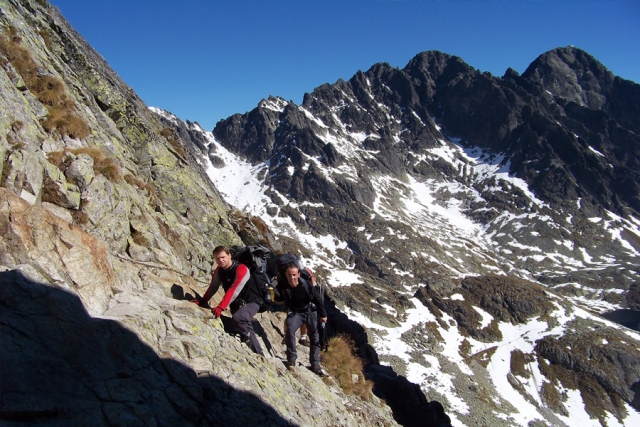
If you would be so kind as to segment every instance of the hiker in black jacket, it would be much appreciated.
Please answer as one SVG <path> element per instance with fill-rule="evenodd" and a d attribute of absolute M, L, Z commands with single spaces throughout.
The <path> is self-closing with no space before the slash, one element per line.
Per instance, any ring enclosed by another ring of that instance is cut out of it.
<path fill-rule="evenodd" d="M 286 321 L 287 328 L 285 336 L 287 362 L 287 366 L 292 369 L 295 365 L 297 356 L 296 347 L 296 332 L 304 323 L 307 327 L 308 334 L 311 341 L 310 350 L 310 356 L 311 370 L 318 375 L 323 375 L 320 363 L 320 349 L 318 325 L 318 315 L 324 324 L 327 320 L 327 315 L 323 301 L 315 287 L 308 281 L 300 277 L 300 272 L 297 264 L 293 263 L 286 267 L 285 274 L 288 283 L 278 285 L 278 292 L 283 299 L 288 310 Z"/>

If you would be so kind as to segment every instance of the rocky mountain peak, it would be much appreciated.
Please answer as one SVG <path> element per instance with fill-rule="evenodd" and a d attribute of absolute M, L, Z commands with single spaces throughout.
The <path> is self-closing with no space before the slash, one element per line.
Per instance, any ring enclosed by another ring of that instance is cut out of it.
<path fill-rule="evenodd" d="M 551 94 L 594 110 L 602 109 L 607 102 L 607 97 L 611 92 L 614 79 L 614 75 L 598 61 L 583 50 L 571 46 L 562 48 L 557 48 L 540 55 L 527 69 L 521 76 L 536 85 L 540 85 L 541 89 Z"/>
<path fill-rule="evenodd" d="M 445 69 L 450 67 L 456 69 L 460 72 L 466 71 L 471 68 L 459 57 L 451 55 L 438 51 L 425 51 L 414 56 L 405 67 L 404 70 L 422 71 L 436 78 L 441 75 L 442 75 Z"/>

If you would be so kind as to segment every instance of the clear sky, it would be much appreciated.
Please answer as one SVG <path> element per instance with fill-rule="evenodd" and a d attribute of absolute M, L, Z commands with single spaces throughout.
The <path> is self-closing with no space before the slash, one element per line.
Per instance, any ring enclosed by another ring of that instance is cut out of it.
<path fill-rule="evenodd" d="M 432 49 L 459 56 L 472 67 L 501 77 L 509 66 L 521 73 L 541 54 L 554 48 L 572 45 L 590 53 L 616 75 L 640 83 L 640 1 L 634 0 L 387 0 L 49 0 L 87 41 L 102 55 L 120 76 L 148 105 L 166 109 L 184 120 L 196 121 L 206 130 L 211 130 L 220 119 L 255 108 L 261 99 L 273 94 L 300 104 L 304 94 L 322 84 L 350 78 L 359 70 L 366 71 L 377 62 L 386 62 L 401 69 L 418 53 Z"/>

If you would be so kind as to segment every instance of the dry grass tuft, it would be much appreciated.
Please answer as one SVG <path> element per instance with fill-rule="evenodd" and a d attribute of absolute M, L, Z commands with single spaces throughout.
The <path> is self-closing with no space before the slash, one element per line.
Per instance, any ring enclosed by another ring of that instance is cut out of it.
<path fill-rule="evenodd" d="M 184 158 L 186 158 L 186 153 L 174 131 L 170 128 L 163 128 L 160 133 L 170 144 L 174 148 L 178 154 Z"/>
<path fill-rule="evenodd" d="M 251 217 L 251 222 L 255 225 L 259 232 L 265 234 L 268 230 L 268 226 L 260 217 L 254 216 Z"/>
<path fill-rule="evenodd" d="M 458 350 L 460 355 L 463 357 L 467 357 L 470 355 L 472 347 L 469 341 L 465 338 L 461 343 Z"/>
<path fill-rule="evenodd" d="M 70 112 L 69 107 L 52 106 L 48 108 L 49 113 L 42 123 L 44 129 L 50 133 L 54 132 L 60 135 L 67 135 L 72 138 L 84 139 L 88 136 L 89 132 L 88 124 L 82 118 Z"/>
<path fill-rule="evenodd" d="M 536 360 L 534 358 L 531 354 L 526 354 L 518 349 L 514 349 L 511 353 L 510 365 L 510 369 L 513 374 L 527 379 L 531 377 L 529 370 L 527 370 L 526 365 Z"/>
<path fill-rule="evenodd" d="M 146 183 L 142 180 L 130 174 L 124 175 L 124 179 L 128 184 L 148 193 L 150 200 L 153 205 L 158 206 L 160 201 L 159 195 L 155 187 L 149 183 Z"/>
<path fill-rule="evenodd" d="M 3 34 L 0 34 L 0 51 L 6 59 L 0 65 L 6 68 L 7 63 L 11 63 L 20 75 L 26 87 L 48 110 L 48 114 L 42 124 L 47 132 L 69 137 L 83 139 L 89 135 L 89 128 L 85 120 L 75 113 L 75 104 L 66 94 L 64 82 L 56 77 L 41 73 L 38 68 L 29 51 L 21 46 L 22 41 L 14 26 L 3 27 Z"/>
<path fill-rule="evenodd" d="M 12 131 L 17 132 L 24 128 L 24 124 L 22 121 L 18 120 L 15 121 L 11 123 L 11 127 Z"/>
<path fill-rule="evenodd" d="M 480 351 L 465 358 L 465 362 L 470 365 L 472 361 L 475 361 L 485 368 L 487 367 L 491 360 L 491 358 L 497 349 L 497 346 L 493 346 L 489 348 L 481 351 Z"/>
<path fill-rule="evenodd" d="M 72 211 L 72 215 L 74 223 L 78 225 L 83 225 L 88 223 L 89 222 L 89 218 L 87 214 L 80 209 L 81 210 L 76 210 Z"/>
<path fill-rule="evenodd" d="M 52 50 L 53 44 L 52 46 L 51 35 L 51 31 L 50 31 L 46 29 L 40 29 L 39 28 L 38 33 L 41 37 L 42 38 L 45 45 L 49 50 Z"/>
<path fill-rule="evenodd" d="M 555 386 L 551 383 L 547 381 L 544 381 L 540 389 L 540 394 L 542 401 L 546 406 L 550 408 L 555 412 L 567 416 L 569 415 L 567 410 L 563 403 L 564 400 L 566 400 L 566 395 L 561 394 Z"/>
<path fill-rule="evenodd" d="M 322 354 L 322 360 L 325 367 L 329 373 L 338 383 L 346 394 L 350 394 L 355 395 L 362 399 L 367 400 L 371 398 L 373 385 L 371 381 L 365 379 L 363 371 L 364 364 L 362 360 L 355 355 L 356 350 L 353 341 L 348 337 L 343 335 L 339 335 L 330 339 L 328 350 Z"/>
<path fill-rule="evenodd" d="M 95 174 L 100 174 L 104 176 L 110 181 L 115 183 L 121 181 L 121 176 L 119 168 L 117 164 L 113 159 L 106 157 L 100 149 L 92 147 L 83 147 L 85 148 L 69 149 L 48 153 L 47 157 L 49 162 L 57 167 L 64 172 L 71 160 L 71 156 L 66 155 L 69 153 L 76 155 L 85 154 L 89 155 L 94 161 L 93 169 Z"/>
<path fill-rule="evenodd" d="M 147 247 L 148 249 L 149 245 L 150 247 L 148 239 L 140 232 L 134 229 L 131 233 L 132 239 L 134 243 L 140 246 Z"/>
<path fill-rule="evenodd" d="M 5 183 L 11 171 L 11 164 L 8 159 L 8 155 L 7 158 L 3 161 L 3 165 L 2 172 L 0 175 L 0 187 L 5 187 Z"/>

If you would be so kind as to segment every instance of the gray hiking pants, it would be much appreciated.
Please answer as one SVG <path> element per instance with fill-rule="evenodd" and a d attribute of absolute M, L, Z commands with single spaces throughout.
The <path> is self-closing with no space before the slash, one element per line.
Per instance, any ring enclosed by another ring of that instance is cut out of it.
<path fill-rule="evenodd" d="M 296 343 L 296 333 L 303 323 L 307 325 L 307 331 L 310 341 L 310 362 L 312 365 L 320 363 L 320 351 L 317 312 L 308 310 L 304 312 L 289 312 L 286 320 L 287 330 L 285 338 L 287 359 L 293 359 L 297 358 Z"/>
<path fill-rule="evenodd" d="M 259 312 L 259 304 L 251 302 L 240 308 L 232 314 L 232 321 L 241 334 L 241 339 L 244 341 L 249 340 L 249 345 L 252 350 L 253 351 L 258 354 L 263 354 L 263 351 L 254 331 L 252 323 L 252 318 Z"/>

